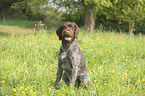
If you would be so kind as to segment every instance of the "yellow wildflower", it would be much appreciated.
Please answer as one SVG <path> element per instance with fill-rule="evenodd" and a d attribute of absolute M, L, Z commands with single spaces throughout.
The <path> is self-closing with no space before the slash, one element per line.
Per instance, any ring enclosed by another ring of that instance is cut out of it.
<path fill-rule="evenodd" d="M 25 90 L 28 90 L 26 87 Z"/>
<path fill-rule="evenodd" d="M 133 66 L 136 67 L 136 65 Z"/>
<path fill-rule="evenodd" d="M 16 92 L 16 89 L 13 89 L 13 92 Z"/>
<path fill-rule="evenodd" d="M 19 88 L 23 89 L 25 87 L 22 86 Z"/>
<path fill-rule="evenodd" d="M 32 91 L 34 90 L 30 90 L 30 93 L 34 92 Z"/>
<path fill-rule="evenodd" d="M 144 78 L 143 80 L 142 78 L 142 82 L 145 82 Z"/>
<path fill-rule="evenodd" d="M 114 71 L 113 69 L 112 73 L 116 72 Z"/>
<path fill-rule="evenodd" d="M 20 92 L 24 94 L 25 92 L 24 91 Z"/>
<path fill-rule="evenodd" d="M 5 83 L 4 79 L 3 81 L 2 79 L 1 83 Z"/>
<path fill-rule="evenodd" d="M 125 74 L 127 73 L 123 74 L 125 76 L 128 74 Z"/>
<path fill-rule="evenodd" d="M 18 93 L 16 93 L 16 96 L 18 96 Z"/>
<path fill-rule="evenodd" d="M 20 90 L 20 88 L 16 89 L 19 90 Z"/>
<path fill-rule="evenodd" d="M 2 55 L 6 54 L 5 53 L 5 52 L 6 51 L 2 52 Z"/>

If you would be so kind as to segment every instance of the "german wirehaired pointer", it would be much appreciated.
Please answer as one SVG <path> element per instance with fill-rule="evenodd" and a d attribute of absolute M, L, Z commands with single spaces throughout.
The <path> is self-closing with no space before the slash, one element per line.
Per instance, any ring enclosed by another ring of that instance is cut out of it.
<path fill-rule="evenodd" d="M 79 87 L 81 85 L 86 88 L 87 87 L 88 87 L 90 83 L 90 79 L 89 75 L 87 71 L 85 60 L 80 50 L 79 45 L 76 40 L 79 32 L 79 28 L 78 27 L 75 23 L 71 22 L 66 22 L 57 29 L 56 32 L 59 38 L 59 40 L 62 40 L 62 44 L 60 48 L 60 50 L 58 56 L 58 63 L 57 76 L 54 87 L 57 88 L 58 88 L 58 84 L 60 81 L 62 76 L 63 81 L 69 86 L 73 87 L 75 84 L 75 87 Z"/>

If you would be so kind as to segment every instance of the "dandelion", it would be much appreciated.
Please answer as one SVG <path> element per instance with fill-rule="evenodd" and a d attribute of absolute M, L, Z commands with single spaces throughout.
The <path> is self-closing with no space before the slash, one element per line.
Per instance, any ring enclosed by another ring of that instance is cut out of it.
<path fill-rule="evenodd" d="M 19 90 L 20 90 L 20 88 L 16 89 Z"/>
<path fill-rule="evenodd" d="M 112 72 L 113 73 L 115 73 L 114 69 Z"/>
<path fill-rule="evenodd" d="M 87 45 L 86 48 L 88 48 Z"/>
<path fill-rule="evenodd" d="M 98 85 L 100 84 L 99 82 Z"/>
<path fill-rule="evenodd" d="M 136 67 L 136 65 L 133 66 Z"/>
<path fill-rule="evenodd" d="M 36 92 L 33 92 L 33 94 L 36 94 Z"/>
<path fill-rule="evenodd" d="M 125 44 L 127 43 L 123 42 L 121 43 Z"/>
<path fill-rule="evenodd" d="M 3 81 L 2 79 L 1 83 L 5 83 L 4 79 Z"/>
<path fill-rule="evenodd" d="M 20 92 L 24 94 L 25 92 L 24 91 Z"/>
<path fill-rule="evenodd" d="M 26 91 L 29 89 L 25 88 Z"/>
<path fill-rule="evenodd" d="M 16 92 L 16 89 L 13 89 L 13 92 Z"/>
<path fill-rule="evenodd" d="M 125 74 L 127 73 L 123 74 L 125 76 L 128 74 Z"/>
<path fill-rule="evenodd" d="M 23 89 L 25 87 L 22 86 L 19 88 Z"/>
<path fill-rule="evenodd" d="M 109 46 L 109 44 L 105 45 L 108 46 Z"/>
<path fill-rule="evenodd" d="M 18 96 L 18 93 L 16 93 L 16 96 Z"/>
<path fill-rule="evenodd" d="M 5 62 L 5 60 L 2 61 Z"/>
<path fill-rule="evenodd" d="M 143 80 L 142 78 L 142 82 L 145 82 L 144 78 Z"/>
<path fill-rule="evenodd" d="M 142 63 L 145 64 L 145 62 Z"/>
<path fill-rule="evenodd" d="M 30 93 L 34 92 L 32 91 L 34 90 L 30 90 Z"/>
<path fill-rule="evenodd" d="M 5 53 L 5 52 L 6 51 L 2 52 L 2 55 L 6 54 Z"/>

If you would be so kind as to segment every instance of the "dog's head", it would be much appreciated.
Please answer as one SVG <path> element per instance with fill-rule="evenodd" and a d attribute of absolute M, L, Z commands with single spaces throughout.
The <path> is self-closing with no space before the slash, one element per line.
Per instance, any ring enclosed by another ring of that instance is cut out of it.
<path fill-rule="evenodd" d="M 73 22 L 67 22 L 63 24 L 56 30 L 56 32 L 59 38 L 59 40 L 61 40 L 67 43 L 71 44 L 75 38 L 76 40 L 79 32 L 79 29 L 77 25 Z"/>

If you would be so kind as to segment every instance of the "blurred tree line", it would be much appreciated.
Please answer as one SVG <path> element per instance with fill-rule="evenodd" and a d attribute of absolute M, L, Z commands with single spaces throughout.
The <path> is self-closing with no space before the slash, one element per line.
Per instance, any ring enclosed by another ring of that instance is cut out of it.
<path fill-rule="evenodd" d="M 131 36 L 133 33 L 136 34 L 140 33 L 145 33 L 145 0 L 0 0 L 0 15 L 3 19 L 5 24 L 5 18 L 20 18 L 32 20 L 40 20 L 51 23 L 56 23 L 70 21 L 74 22 L 81 26 L 90 32 L 91 32 L 95 29 L 93 28 L 98 28 L 100 27 L 107 30 L 116 30 L 119 32 L 128 32 Z"/>

